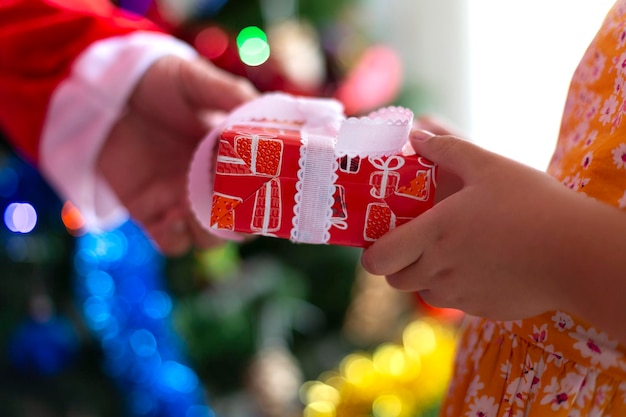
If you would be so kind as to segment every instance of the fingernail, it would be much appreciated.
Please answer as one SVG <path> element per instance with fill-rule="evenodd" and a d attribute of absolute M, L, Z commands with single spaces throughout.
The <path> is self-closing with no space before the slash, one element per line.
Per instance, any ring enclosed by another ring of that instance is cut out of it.
<path fill-rule="evenodd" d="M 417 129 L 415 129 L 411 131 L 410 137 L 412 140 L 419 141 L 425 141 L 435 136 L 433 133 L 425 130 Z"/>

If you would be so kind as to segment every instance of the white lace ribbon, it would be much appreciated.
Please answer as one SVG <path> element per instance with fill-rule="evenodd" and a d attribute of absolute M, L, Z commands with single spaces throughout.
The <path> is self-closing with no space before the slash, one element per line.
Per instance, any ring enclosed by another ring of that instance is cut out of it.
<path fill-rule="evenodd" d="M 208 230 L 222 237 L 234 239 L 238 236 L 231 232 L 211 228 L 210 219 L 213 174 L 215 170 L 213 163 L 213 154 L 219 133 L 229 125 L 257 121 L 302 123 L 298 179 L 296 186 L 293 225 L 290 235 L 292 241 L 307 243 L 327 243 L 330 237 L 330 228 L 337 223 L 332 217 L 332 208 L 338 165 L 337 158 L 345 155 L 377 158 L 400 152 L 406 143 L 414 115 L 409 110 L 399 107 L 388 107 L 361 118 L 345 118 L 341 103 L 333 99 L 295 97 L 281 93 L 270 93 L 245 104 L 232 112 L 220 126 L 215 129 L 203 140 L 193 158 L 189 178 L 189 189 L 192 209 L 201 224 Z"/>

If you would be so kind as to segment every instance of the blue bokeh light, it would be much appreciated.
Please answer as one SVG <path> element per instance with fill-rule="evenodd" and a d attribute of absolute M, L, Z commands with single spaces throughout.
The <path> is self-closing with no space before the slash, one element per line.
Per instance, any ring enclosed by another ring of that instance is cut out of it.
<path fill-rule="evenodd" d="M 147 294 L 143 302 L 144 310 L 145 314 L 149 317 L 156 319 L 161 319 L 168 316 L 171 312 L 172 308 L 172 303 L 171 299 L 168 294 L 162 291 L 155 290 Z"/>
<path fill-rule="evenodd" d="M 31 232 L 35 227 L 37 223 L 37 213 L 34 207 L 29 203 L 19 203 L 12 203 L 7 206 L 4 213 L 4 221 L 7 228 L 13 232 L 26 234 Z"/>
<path fill-rule="evenodd" d="M 107 298 L 112 296 L 115 290 L 115 285 L 113 280 L 111 276 L 107 273 L 103 271 L 99 270 L 94 270 L 87 274 L 86 282 L 86 286 L 88 290 L 92 295 L 103 298 Z"/>
<path fill-rule="evenodd" d="M 166 290 L 164 275 L 164 259 L 139 227 L 129 221 L 114 231 L 100 234 L 88 234 L 78 237 L 74 260 L 77 286 L 76 293 L 87 324 L 101 343 L 104 356 L 103 370 L 118 383 L 127 395 L 128 416 L 191 417 L 214 417 L 206 403 L 203 389 L 196 373 L 186 365 L 181 341 L 173 329 L 172 316 L 173 302 Z"/>
<path fill-rule="evenodd" d="M 84 314 L 91 328 L 95 330 L 102 330 L 106 326 L 107 322 L 111 317 L 110 307 L 108 303 L 100 297 L 92 296 L 87 299 L 84 304 L 83 307 Z"/>
<path fill-rule="evenodd" d="M 162 364 L 160 371 L 160 381 L 164 387 L 181 393 L 189 393 L 195 390 L 198 386 L 198 379 L 194 372 L 190 368 L 175 361 L 168 361 Z"/>
<path fill-rule="evenodd" d="M 134 331 L 130 338 L 130 343 L 133 350 L 137 355 L 142 357 L 146 357 L 150 356 L 156 352 L 157 347 L 157 343 L 156 339 L 153 334 L 149 331 L 145 329 L 141 329 Z"/>

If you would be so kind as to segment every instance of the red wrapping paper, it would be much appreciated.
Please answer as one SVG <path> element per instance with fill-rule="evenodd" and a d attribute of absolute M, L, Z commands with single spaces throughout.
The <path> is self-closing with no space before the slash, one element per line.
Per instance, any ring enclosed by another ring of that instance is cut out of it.
<path fill-rule="evenodd" d="M 204 205 L 210 201 L 210 207 L 195 207 L 196 211 L 201 210 L 204 224 L 212 231 L 254 234 L 289 239 L 295 242 L 331 244 L 360 247 L 367 247 L 390 230 L 412 219 L 432 207 L 436 183 L 436 165 L 404 147 L 394 152 L 338 152 L 331 148 L 337 144 L 333 137 L 339 129 L 323 127 L 315 130 L 316 140 L 307 139 L 312 134 L 304 131 L 303 121 L 283 120 L 263 120 L 247 120 L 225 124 L 215 135 L 217 153 L 211 165 L 212 189 L 203 190 L 211 196 L 204 199 Z M 303 162 L 304 155 L 326 152 L 328 169 L 314 161 L 308 169 Z M 317 176 L 323 178 L 313 178 L 313 185 L 303 182 Z M 312 221 L 306 220 L 307 216 L 314 216 Z M 306 146 L 322 148 L 309 150 Z M 408 140 L 408 130 L 404 142 Z"/>

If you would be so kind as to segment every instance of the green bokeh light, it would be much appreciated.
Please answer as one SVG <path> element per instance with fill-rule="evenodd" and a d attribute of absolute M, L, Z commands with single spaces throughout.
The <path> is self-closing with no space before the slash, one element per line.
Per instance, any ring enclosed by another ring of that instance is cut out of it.
<path fill-rule="evenodd" d="M 255 26 L 250 26 L 241 30 L 237 37 L 237 45 L 240 59 L 247 65 L 252 66 L 257 66 L 266 62 L 270 55 L 270 49 L 269 44 L 267 41 L 267 36 L 263 30 Z"/>

